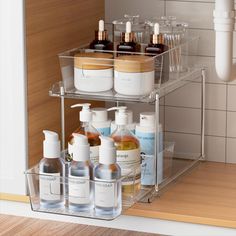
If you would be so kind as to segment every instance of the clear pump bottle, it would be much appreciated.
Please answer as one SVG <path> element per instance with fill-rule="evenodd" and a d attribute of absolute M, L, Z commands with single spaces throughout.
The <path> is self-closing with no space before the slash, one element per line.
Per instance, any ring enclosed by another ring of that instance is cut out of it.
<path fill-rule="evenodd" d="M 79 128 L 72 133 L 76 133 L 81 134 L 87 136 L 89 144 L 90 144 L 90 159 L 93 164 L 96 164 L 98 161 L 98 154 L 100 142 L 99 136 L 100 134 L 92 125 L 91 123 L 92 119 L 92 112 L 90 109 L 90 105 L 92 104 L 86 103 L 82 104 L 76 104 L 72 106 L 71 107 L 71 108 L 82 107 L 82 111 L 79 113 L 80 117 L 80 123 L 81 121 Z M 74 138 L 73 134 L 71 134 L 68 141 L 68 152 L 70 159 L 73 159 L 72 147 L 74 142 Z"/>
<path fill-rule="evenodd" d="M 63 161 L 60 157 L 60 142 L 57 133 L 48 130 L 44 130 L 43 132 L 45 136 L 45 140 L 43 142 L 43 158 L 39 164 L 39 189 L 40 203 L 41 207 L 50 208 L 60 208 L 64 207 L 64 188 L 63 184 L 64 170 L 64 165 Z"/>
<path fill-rule="evenodd" d="M 92 185 L 90 181 L 93 177 L 93 166 L 90 160 L 89 145 L 87 137 L 83 135 L 79 134 L 73 134 L 74 138 L 74 142 L 72 150 L 73 150 L 73 160 L 69 168 L 69 175 L 68 179 L 69 195 L 68 194 L 69 208 L 78 211 L 90 211 L 92 208 Z"/>
<path fill-rule="evenodd" d="M 121 170 L 118 164 L 116 164 L 116 147 L 114 146 L 114 142 L 112 138 L 101 136 L 101 145 L 99 148 L 99 163 L 94 169 L 94 181 L 95 179 L 94 188 L 94 197 L 95 211 L 97 215 L 117 215 L 121 213 L 122 206 L 121 193 Z"/>
<path fill-rule="evenodd" d="M 122 190 L 124 195 L 130 197 L 134 193 L 140 189 L 141 173 L 141 166 L 140 145 L 138 139 L 128 130 L 126 126 L 128 121 L 128 117 L 126 111 L 126 107 L 121 106 L 119 107 L 112 107 L 107 111 L 118 110 L 118 113 L 116 118 L 116 122 L 117 128 L 111 135 L 111 136 L 114 141 L 117 151 L 117 163 L 121 168 L 121 173 L 124 178 L 122 182 Z M 130 175 L 127 177 L 124 176 Z"/>

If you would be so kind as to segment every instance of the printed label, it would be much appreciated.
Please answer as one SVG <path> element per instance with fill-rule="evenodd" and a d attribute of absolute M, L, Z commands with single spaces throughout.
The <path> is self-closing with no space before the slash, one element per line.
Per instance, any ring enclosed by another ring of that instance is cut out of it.
<path fill-rule="evenodd" d="M 39 181 L 39 187 L 40 199 L 50 201 L 59 201 L 61 197 L 60 192 L 60 173 L 44 173 L 40 172 Z"/>
<path fill-rule="evenodd" d="M 139 140 L 140 144 L 140 150 L 142 155 L 154 155 L 155 151 L 155 133 L 147 133 L 141 132 L 136 130 L 136 135 Z"/>
<path fill-rule="evenodd" d="M 122 176 L 126 176 L 129 175 L 127 179 L 126 177 L 122 182 L 122 185 L 129 185 L 133 184 L 134 178 L 135 176 L 135 183 L 136 183 L 140 182 L 141 168 L 141 164 L 140 149 L 135 149 L 131 150 L 117 150 L 117 163 L 121 168 L 121 174 Z"/>
<path fill-rule="evenodd" d="M 105 127 L 107 128 L 97 128 L 97 129 L 101 135 L 105 136 L 109 136 L 110 134 L 110 127 Z"/>
<path fill-rule="evenodd" d="M 76 204 L 89 204 L 90 202 L 90 181 L 88 177 L 78 177 L 70 175 L 69 176 L 69 202 Z"/>
<path fill-rule="evenodd" d="M 90 158 L 91 162 L 95 165 L 98 163 L 99 151 L 99 146 L 90 146 Z"/>
<path fill-rule="evenodd" d="M 117 186 L 116 182 L 112 181 L 104 181 L 100 179 L 96 178 L 95 179 L 95 201 L 95 206 L 102 207 L 116 207 L 117 205 Z"/>

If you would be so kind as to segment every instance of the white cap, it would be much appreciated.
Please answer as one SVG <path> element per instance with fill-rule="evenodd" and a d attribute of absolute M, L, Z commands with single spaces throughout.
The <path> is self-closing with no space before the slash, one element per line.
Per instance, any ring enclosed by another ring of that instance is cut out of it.
<path fill-rule="evenodd" d="M 98 31 L 104 31 L 104 27 L 105 29 L 104 24 L 104 20 L 99 20 L 99 27 Z"/>
<path fill-rule="evenodd" d="M 132 22 L 128 21 L 126 23 L 126 33 L 131 33 L 132 30 L 130 29 L 132 28 L 131 23 Z"/>
<path fill-rule="evenodd" d="M 57 133 L 52 131 L 46 130 L 43 131 L 43 132 L 45 136 L 45 140 L 43 142 L 43 156 L 46 158 L 60 158 L 60 143 L 59 138 Z"/>
<path fill-rule="evenodd" d="M 93 108 L 92 111 L 92 121 L 95 122 L 103 122 L 108 120 L 108 118 L 107 109 L 103 108 Z"/>
<path fill-rule="evenodd" d="M 79 114 L 80 114 L 80 121 L 83 122 L 90 122 L 92 119 L 92 113 L 90 109 L 91 104 L 87 103 L 82 103 L 84 104 L 76 104 L 71 106 L 71 108 L 82 107 L 82 109 Z"/>
<path fill-rule="evenodd" d="M 140 113 L 140 126 L 145 127 L 155 127 L 155 113 L 153 112 L 142 112 L 144 113 Z"/>
<path fill-rule="evenodd" d="M 122 106 L 118 107 L 113 107 L 108 109 L 108 111 L 116 110 L 118 111 L 116 115 L 115 116 L 115 121 L 116 125 L 127 125 L 128 123 L 128 116 L 126 112 L 127 107 L 125 106 Z"/>
<path fill-rule="evenodd" d="M 160 28 L 159 23 L 155 23 L 154 26 L 154 35 L 159 35 L 160 31 Z"/>
<path fill-rule="evenodd" d="M 126 110 L 127 118 L 127 124 L 132 124 L 133 122 L 133 111 L 131 110 Z M 119 111 L 116 111 L 115 114 L 115 120 L 117 120 L 117 117 L 119 113 Z"/>
<path fill-rule="evenodd" d="M 112 138 L 103 136 L 100 136 L 101 144 L 99 147 L 99 163 L 108 165 L 116 163 L 116 147 L 114 145 L 114 140 Z"/>
<path fill-rule="evenodd" d="M 72 147 L 73 159 L 75 161 L 88 161 L 90 158 L 90 146 L 88 142 L 88 138 L 84 135 L 79 134 L 75 133 L 73 133 L 74 141 L 74 143 Z"/>

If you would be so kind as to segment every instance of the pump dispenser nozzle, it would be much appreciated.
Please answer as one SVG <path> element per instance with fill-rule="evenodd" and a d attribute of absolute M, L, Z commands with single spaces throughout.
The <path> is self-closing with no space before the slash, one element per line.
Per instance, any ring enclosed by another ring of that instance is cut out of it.
<path fill-rule="evenodd" d="M 82 110 L 80 112 L 80 121 L 85 122 L 90 122 L 92 119 L 92 113 L 90 109 L 91 104 L 89 103 L 85 103 L 81 104 L 76 104 L 71 106 L 71 108 L 83 107 L 82 108 Z"/>
<path fill-rule="evenodd" d="M 57 133 L 52 131 L 46 130 L 43 131 L 43 132 L 45 136 L 45 140 L 43 142 L 43 156 L 46 158 L 60 158 L 60 143 L 59 138 Z"/>
<path fill-rule="evenodd" d="M 108 165 L 111 164 L 115 164 L 116 162 L 116 147 L 114 146 L 114 142 L 112 138 L 107 137 L 103 136 L 100 136 L 101 144 L 99 148 L 99 163 Z"/>
<path fill-rule="evenodd" d="M 79 134 L 75 133 L 73 133 L 74 141 L 73 148 L 72 153 L 73 151 L 73 160 L 76 161 L 88 161 L 90 156 L 90 146 L 88 142 L 88 138 L 84 135 Z"/>
<path fill-rule="evenodd" d="M 118 112 L 117 116 L 116 117 L 115 123 L 118 125 L 126 125 L 128 122 L 128 116 L 126 112 L 127 107 L 125 106 L 121 106 L 119 107 L 113 107 L 108 109 L 108 111 L 110 111 L 117 110 Z"/>

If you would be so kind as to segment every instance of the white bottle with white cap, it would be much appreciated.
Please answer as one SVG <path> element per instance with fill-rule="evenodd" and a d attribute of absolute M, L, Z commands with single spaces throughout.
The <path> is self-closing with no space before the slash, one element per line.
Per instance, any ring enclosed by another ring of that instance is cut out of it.
<path fill-rule="evenodd" d="M 39 164 L 39 191 L 40 203 L 41 207 L 50 208 L 57 208 L 64 207 L 64 188 L 63 184 L 64 170 L 64 165 L 63 161 L 60 157 L 60 143 L 59 138 L 57 133 L 52 131 L 44 130 L 43 132 L 45 136 L 45 140 L 43 142 L 43 158 Z"/>
<path fill-rule="evenodd" d="M 92 124 L 97 130 L 101 135 L 105 136 L 109 136 L 110 134 L 110 132 L 111 120 L 108 120 L 107 108 L 93 108 L 92 111 Z"/>
<path fill-rule="evenodd" d="M 80 122 L 81 122 L 79 128 L 72 133 L 76 133 L 81 134 L 87 136 L 89 144 L 90 144 L 90 159 L 93 164 L 96 164 L 98 161 L 98 148 L 100 144 L 100 140 L 99 137 L 100 133 L 93 127 L 91 123 L 92 121 L 92 112 L 90 108 L 91 104 L 87 103 L 82 103 L 84 104 L 76 104 L 70 107 L 73 108 L 82 107 L 82 109 L 79 114 Z M 73 134 L 71 134 L 68 141 L 68 149 L 69 159 L 73 159 L 72 147 L 74 142 L 74 138 Z"/>
<path fill-rule="evenodd" d="M 72 150 L 73 154 L 73 160 L 69 168 L 69 175 L 68 182 L 69 192 L 68 196 L 69 204 L 69 208 L 80 211 L 87 211 L 91 210 L 92 206 L 92 185 L 90 181 L 93 177 L 93 166 L 90 160 L 90 147 L 88 142 L 88 138 L 84 135 L 78 134 L 73 134 L 74 138 L 74 142 Z"/>
<path fill-rule="evenodd" d="M 157 174 L 158 176 L 158 183 L 162 182 L 163 176 L 163 157 L 162 150 L 158 153 L 157 158 L 157 162 L 156 164 L 155 155 L 155 135 L 156 131 L 155 126 L 155 113 L 153 112 L 144 112 L 140 114 L 140 124 L 137 125 L 135 133 L 138 139 L 139 139 L 141 152 L 142 161 L 141 170 L 141 184 L 143 185 L 152 186 L 156 184 L 157 180 L 156 179 Z M 159 148 L 161 148 L 162 144 L 162 127 L 159 123 Z"/>
<path fill-rule="evenodd" d="M 122 184 L 122 189 L 124 194 L 132 196 L 133 193 L 139 191 L 140 187 L 141 175 L 141 163 L 140 148 L 138 139 L 134 135 L 134 134 L 127 129 L 128 116 L 126 112 L 126 107 L 121 106 L 119 107 L 113 107 L 107 110 L 110 111 L 115 110 L 119 111 L 116 117 L 116 122 L 117 128 L 111 135 L 115 143 L 117 150 L 117 162 L 121 168 L 122 177 L 129 175 L 129 177 L 123 179 Z"/>
<path fill-rule="evenodd" d="M 101 145 L 99 148 L 99 163 L 94 169 L 94 197 L 95 211 L 97 215 L 105 215 L 116 216 L 120 214 L 122 209 L 121 196 L 121 170 L 119 166 L 116 162 L 116 148 L 113 139 L 109 137 L 100 136 L 101 141 Z"/>
<path fill-rule="evenodd" d="M 126 110 L 127 118 L 128 119 L 127 122 L 126 128 L 132 132 L 134 135 L 135 133 L 136 124 L 137 123 L 133 122 L 133 111 L 131 110 Z M 111 129 L 110 133 L 112 134 L 117 127 L 116 122 L 117 117 L 119 112 L 117 110 L 115 113 L 115 121 L 112 121 L 111 124 Z"/>

